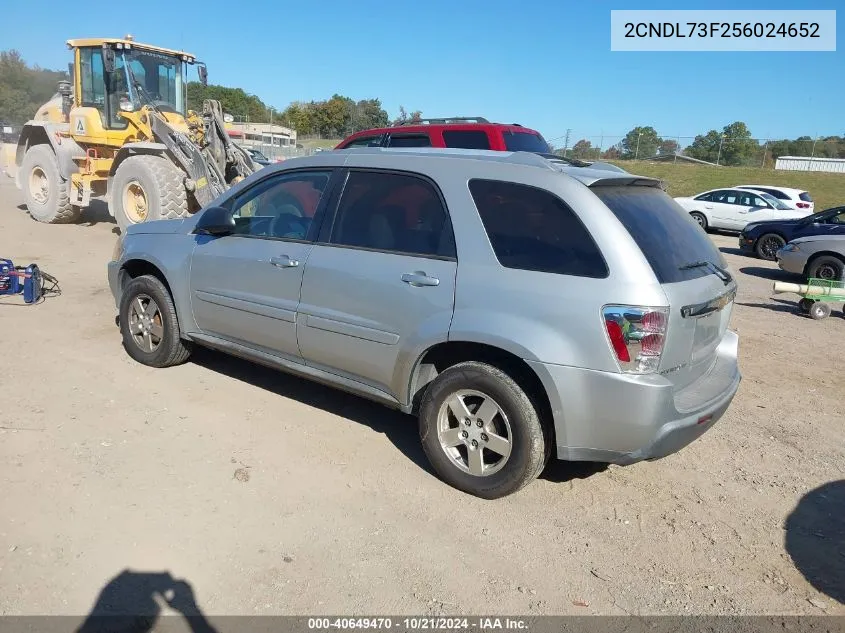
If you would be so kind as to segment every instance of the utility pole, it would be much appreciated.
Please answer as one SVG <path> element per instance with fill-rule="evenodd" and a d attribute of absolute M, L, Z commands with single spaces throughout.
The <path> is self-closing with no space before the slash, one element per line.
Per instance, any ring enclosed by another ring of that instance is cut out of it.
<path fill-rule="evenodd" d="M 722 146 L 724 138 L 724 134 L 720 135 L 720 141 L 716 164 L 718 167 L 719 163 L 721 154 Z"/>
<path fill-rule="evenodd" d="M 642 132 L 640 132 L 637 138 L 637 142 L 635 154 L 635 160 L 639 159 L 638 158 L 638 153 L 639 149 L 640 139 L 642 135 Z"/>
<path fill-rule="evenodd" d="M 563 156 L 565 159 L 568 147 L 569 139 L 570 139 L 571 129 L 567 129 L 566 132 L 565 138 L 565 142 Z"/>

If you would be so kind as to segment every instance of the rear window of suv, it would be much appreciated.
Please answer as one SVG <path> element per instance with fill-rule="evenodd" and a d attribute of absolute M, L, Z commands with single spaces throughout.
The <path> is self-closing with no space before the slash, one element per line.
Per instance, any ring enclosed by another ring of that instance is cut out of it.
<path fill-rule="evenodd" d="M 678 203 L 662 190 L 655 187 L 625 185 L 619 186 L 598 186 L 591 189 L 613 213 L 626 228 L 645 256 L 660 283 L 672 283 L 702 277 L 713 273 L 708 267 L 682 268 L 683 266 L 704 260 L 723 268 L 722 255 L 707 235 Z"/>
<path fill-rule="evenodd" d="M 517 151 L 540 152 L 547 153 L 551 151 L 548 144 L 541 135 L 534 133 L 522 132 L 502 131 L 505 146 L 507 151 Z"/>
<path fill-rule="evenodd" d="M 532 186 L 502 181 L 474 179 L 469 182 L 469 188 L 496 256 L 502 267 L 594 278 L 608 277 L 608 268 L 599 248 L 586 228 L 574 212 L 560 199 L 549 192 Z"/>
<path fill-rule="evenodd" d="M 800 192 L 799 197 L 802 201 L 807 202 L 812 202 L 813 200 L 811 196 L 808 192 Z"/>

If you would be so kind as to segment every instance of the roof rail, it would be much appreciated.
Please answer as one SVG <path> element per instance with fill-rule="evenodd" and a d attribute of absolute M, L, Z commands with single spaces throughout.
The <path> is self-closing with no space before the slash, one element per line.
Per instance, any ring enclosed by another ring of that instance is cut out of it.
<path fill-rule="evenodd" d="M 394 123 L 394 126 L 425 124 L 434 124 L 457 123 L 466 122 L 489 123 L 487 119 L 483 117 L 449 117 L 447 118 L 431 118 L 411 119 L 401 122 Z"/>

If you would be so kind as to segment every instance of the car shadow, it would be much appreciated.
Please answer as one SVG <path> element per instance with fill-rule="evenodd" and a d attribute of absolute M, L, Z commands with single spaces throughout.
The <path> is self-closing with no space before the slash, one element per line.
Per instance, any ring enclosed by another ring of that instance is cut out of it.
<path fill-rule="evenodd" d="M 600 462 L 576 461 L 570 461 L 556 460 L 554 454 L 541 474 L 539 478 L 555 483 L 565 483 L 577 479 L 586 479 L 605 471 L 609 468 L 609 464 Z"/>
<path fill-rule="evenodd" d="M 347 393 L 341 390 L 220 352 L 197 347 L 192 354 L 191 361 L 205 368 L 276 394 L 348 419 L 382 434 L 401 452 L 420 468 L 431 474 L 435 474 L 426 457 L 421 445 L 415 418 L 360 396 Z"/>
<path fill-rule="evenodd" d="M 830 482 L 812 490 L 804 495 L 785 521 L 785 548 L 794 565 L 814 588 L 845 605 L 845 510 L 845 479 Z"/>
<path fill-rule="evenodd" d="M 778 268 L 769 268 L 750 266 L 738 269 L 741 273 L 765 279 L 776 281 L 801 282 L 802 276 L 784 271 Z"/>
<path fill-rule="evenodd" d="M 802 318 L 806 318 L 806 316 L 800 312 L 797 307 L 797 302 L 789 302 L 782 300 L 777 300 L 778 304 L 768 303 L 744 302 L 736 302 L 736 305 L 755 308 L 766 309 L 774 312 L 791 313 Z"/>
<path fill-rule="evenodd" d="M 742 250 L 738 248 L 728 247 L 719 247 L 720 252 L 731 255 L 751 257 L 757 259 L 754 255 L 748 252 Z"/>
<path fill-rule="evenodd" d="M 160 628 L 163 604 L 177 611 L 185 620 L 193 633 L 217 633 L 197 604 L 192 586 L 185 580 L 173 577 L 168 571 L 158 572 L 135 572 L 125 569 L 107 583 L 100 592 L 92 609 L 75 633 L 147 633 Z M 168 619 L 174 616 L 163 616 Z"/>

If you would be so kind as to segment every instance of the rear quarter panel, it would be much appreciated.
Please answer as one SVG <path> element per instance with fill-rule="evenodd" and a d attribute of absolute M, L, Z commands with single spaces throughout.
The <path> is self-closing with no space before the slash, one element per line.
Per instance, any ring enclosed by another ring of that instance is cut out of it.
<path fill-rule="evenodd" d="M 454 228 L 458 255 L 455 308 L 449 340 L 485 343 L 510 351 L 523 359 L 607 371 L 617 370 L 601 316 L 603 306 L 609 303 L 662 306 L 667 305 L 666 296 L 641 253 L 626 230 L 585 185 L 556 171 L 512 165 L 494 165 L 478 162 L 452 174 L 447 170 L 435 175 L 446 196 Z M 559 196 L 577 213 L 603 253 L 610 272 L 607 278 L 599 279 L 513 269 L 502 266 L 496 257 L 468 187 L 469 179 L 490 177 L 543 188 Z"/>

